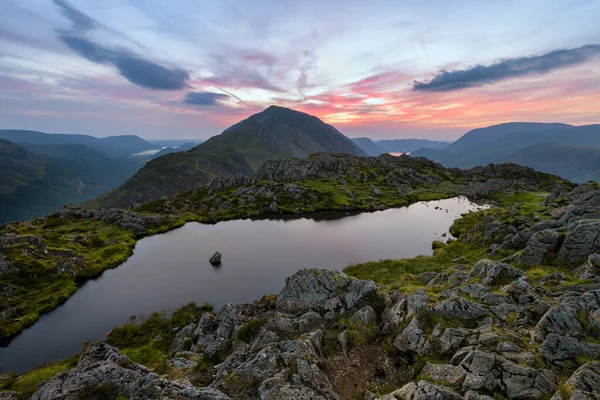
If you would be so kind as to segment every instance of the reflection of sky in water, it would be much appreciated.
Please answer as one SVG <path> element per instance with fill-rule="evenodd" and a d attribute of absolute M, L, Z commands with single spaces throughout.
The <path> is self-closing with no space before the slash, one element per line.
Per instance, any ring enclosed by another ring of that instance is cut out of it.
<path fill-rule="evenodd" d="M 65 357 L 79 350 L 81 343 L 87 339 L 101 339 L 114 326 L 126 322 L 131 315 L 148 314 L 153 311 L 179 307 L 191 301 L 209 302 L 218 307 L 228 301 L 239 303 L 253 301 L 266 294 L 280 292 L 286 278 L 301 268 L 324 268 L 340 270 L 350 264 L 389 258 L 404 258 L 431 253 L 431 242 L 440 238 L 456 218 L 473 207 L 466 199 L 450 199 L 435 202 L 415 204 L 409 207 L 347 216 L 336 219 L 314 219 L 248 220 L 229 221 L 211 225 L 190 223 L 174 231 L 140 240 L 132 257 L 116 269 L 107 271 L 97 280 L 88 282 L 64 305 L 44 316 L 32 327 L 16 338 L 10 346 L 0 350 L 0 362 L 7 369 L 20 369 L 33 367 L 40 362 Z M 217 249 L 224 255 L 221 268 L 212 268 L 207 261 Z"/>

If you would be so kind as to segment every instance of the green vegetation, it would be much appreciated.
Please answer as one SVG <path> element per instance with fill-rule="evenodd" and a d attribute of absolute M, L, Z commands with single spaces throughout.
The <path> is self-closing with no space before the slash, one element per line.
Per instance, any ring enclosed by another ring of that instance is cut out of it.
<path fill-rule="evenodd" d="M 260 328 L 267 322 L 263 319 L 253 319 L 247 323 L 240 327 L 240 328 L 236 334 L 236 338 L 245 342 L 249 342 L 257 335 L 260 330 Z"/>
<path fill-rule="evenodd" d="M 326 170 L 299 180 L 271 179 L 256 179 L 253 183 L 216 190 L 206 187 L 180 193 L 172 197 L 135 206 L 133 212 L 159 217 L 138 236 L 162 233 L 191 221 L 210 223 L 226 220 L 257 217 L 273 214 L 296 214 L 320 211 L 373 211 L 402 206 L 418 201 L 446 198 L 468 193 L 471 184 L 500 173 L 510 178 L 523 178 L 523 173 L 534 182 L 542 182 L 545 189 L 559 182 L 569 185 L 555 177 L 511 166 L 496 166 L 468 173 L 446 169 L 427 160 L 402 157 L 361 158 L 344 155 L 314 154 L 307 160 L 290 161 L 310 164 L 314 160 L 320 163 L 343 164 L 336 173 Z M 18 273 L 3 275 L 0 283 L 12 285 L 11 296 L 0 296 L 0 307 L 8 311 L 8 317 L 0 321 L 0 340 L 12 337 L 39 318 L 40 314 L 49 311 L 68 298 L 84 280 L 96 277 L 108 268 L 116 267 L 131 255 L 135 244 L 134 234 L 127 229 L 90 218 L 68 217 L 49 217 L 0 228 L 0 235 L 16 235 L 18 239 L 4 250 L 7 261 L 18 268 Z M 360 277 L 374 277 L 379 282 L 393 283 L 399 275 L 444 269 L 459 260 L 472 263 L 485 254 L 484 247 L 487 243 L 466 240 L 451 242 L 447 245 L 435 244 L 434 257 L 418 257 L 412 260 L 389 261 L 349 267 L 347 271 Z M 469 214 L 452 226 L 451 233 L 455 236 L 472 235 L 472 227 L 494 220 L 519 226 L 522 219 L 536 216 L 547 218 L 549 214 L 540 201 L 544 194 L 522 193 L 510 195 L 480 195 L 497 202 L 502 206 L 476 214 Z M 503 193 L 510 193 L 510 188 L 502 187 Z M 212 154 L 218 158 L 219 151 Z"/>
<path fill-rule="evenodd" d="M 19 392 L 19 399 L 29 399 L 36 390 L 39 384 L 50 379 L 60 372 L 68 371 L 76 366 L 80 355 L 76 355 L 68 359 L 60 360 L 48 365 L 42 365 L 26 373 L 19 376 L 13 375 L 9 375 L 7 379 L 3 380 L 0 380 L 0 391 L 15 391 Z"/>
<path fill-rule="evenodd" d="M 204 313 L 213 311 L 213 307 L 209 304 L 198 305 L 195 303 L 190 303 L 174 311 L 172 315 L 169 315 L 165 312 L 155 312 L 139 323 L 132 323 L 123 325 L 113 329 L 109 334 L 106 340 L 107 343 L 121 349 L 132 349 L 130 354 L 135 354 L 134 349 L 140 349 L 147 345 L 146 350 L 153 349 L 155 356 L 152 361 L 160 360 L 162 353 L 167 354 L 172 343 L 179 330 L 193 322 L 198 322 Z"/>
<path fill-rule="evenodd" d="M 543 202 L 548 193 L 517 193 L 510 195 L 501 195 L 495 198 L 499 205 L 485 210 L 463 214 L 461 218 L 455 221 L 449 231 L 458 240 L 449 240 L 447 244 L 435 241 L 432 246 L 433 252 L 432 256 L 420 256 L 410 259 L 375 261 L 349 266 L 344 269 L 347 274 L 362 279 L 370 279 L 381 285 L 392 285 L 399 288 L 410 288 L 414 289 L 420 286 L 416 281 L 416 275 L 423 272 L 435 272 L 442 271 L 461 263 L 472 265 L 481 258 L 490 257 L 486 248 L 492 243 L 484 239 L 483 232 L 486 224 L 493 221 L 512 224 L 520 227 L 521 222 L 525 217 L 542 216 L 548 215 L 549 211 Z M 529 268 L 532 274 L 546 273 L 550 270 L 557 271 L 556 267 L 547 266 L 542 270 Z M 494 258 L 501 258 L 507 255 L 500 251 Z"/>
<path fill-rule="evenodd" d="M 0 279 L 0 286 L 11 284 L 11 296 L 0 296 L 0 308 L 8 310 L 14 317 L 0 321 L 0 339 L 9 338 L 35 322 L 40 315 L 51 310 L 69 298 L 77 289 L 77 285 L 88 279 L 100 275 L 104 270 L 118 266 L 132 254 L 135 243 L 133 232 L 97 220 L 85 219 L 69 219 L 50 218 L 29 223 L 17 223 L 0 228 L 0 234 L 9 235 L 18 235 L 20 239 L 5 252 L 6 259 L 19 267 L 19 273 L 12 276 L 3 275 Z"/>
<path fill-rule="evenodd" d="M 136 172 L 142 165 L 141 161 L 124 157 L 112 158 L 98 150 L 83 144 L 42 145 L 36 144 L 16 144 L 0 139 L 0 169 L 2 177 L 0 179 L 0 225 L 15 221 L 20 221 L 35 218 L 56 210 L 66 204 L 79 204 L 117 187 Z"/>

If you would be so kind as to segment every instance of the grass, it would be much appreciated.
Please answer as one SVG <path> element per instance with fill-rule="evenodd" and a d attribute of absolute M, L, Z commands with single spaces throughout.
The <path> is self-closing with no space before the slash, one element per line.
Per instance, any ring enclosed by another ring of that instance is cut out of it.
<path fill-rule="evenodd" d="M 31 223 L 16 223 L 3 228 L 1 233 L 20 235 L 26 239 L 14 245 L 5 251 L 6 259 L 19 267 L 19 274 L 0 280 L 0 286 L 10 284 L 12 288 L 11 296 L 0 297 L 0 309 L 12 309 L 14 316 L 0 322 L 0 340 L 5 340 L 14 336 L 37 320 L 41 314 L 52 310 L 69 298 L 85 280 L 99 276 L 104 270 L 118 266 L 132 254 L 136 242 L 133 233 L 125 229 L 101 221 L 77 218 L 65 219 L 48 218 L 31 221 Z M 33 243 L 39 240 L 43 241 L 43 247 L 39 248 Z"/>
<path fill-rule="evenodd" d="M 260 328 L 267 322 L 263 319 L 254 319 L 240 327 L 236 334 L 236 338 L 245 342 L 249 343 L 252 339 L 256 337 L 256 336 L 260 330 Z"/>
<path fill-rule="evenodd" d="M 68 359 L 60 360 L 48 365 L 42 365 L 22 375 L 9 375 L 8 379 L 0 382 L 0 391 L 15 391 L 19 392 L 19 399 L 28 399 L 33 395 L 37 388 L 41 383 L 53 378 L 56 374 L 67 371 L 74 368 L 77 364 L 79 358 L 79 354 Z"/>

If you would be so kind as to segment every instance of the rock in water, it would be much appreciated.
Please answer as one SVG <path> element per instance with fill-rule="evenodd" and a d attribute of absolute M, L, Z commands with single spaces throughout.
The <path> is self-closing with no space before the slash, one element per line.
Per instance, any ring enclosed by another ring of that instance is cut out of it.
<path fill-rule="evenodd" d="M 213 255 L 209 260 L 210 264 L 214 266 L 217 266 L 221 264 L 221 262 L 222 254 L 218 251 L 213 254 Z"/>

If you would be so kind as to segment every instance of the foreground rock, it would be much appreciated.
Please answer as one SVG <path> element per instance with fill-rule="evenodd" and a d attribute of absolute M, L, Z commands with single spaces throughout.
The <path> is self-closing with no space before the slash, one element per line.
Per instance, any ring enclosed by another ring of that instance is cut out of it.
<path fill-rule="evenodd" d="M 288 278 L 282 292 L 250 304 L 227 304 L 217 313 L 204 311 L 199 319 L 178 330 L 165 363 L 176 370 L 177 380 L 161 376 L 133 362 L 114 348 L 104 344 L 91 346 L 84 352 L 76 369 L 59 375 L 41 386 L 33 399 L 61 399 L 94 398 L 101 391 L 115 397 L 177 399 L 295 399 L 338 400 L 363 398 L 388 400 L 469 399 L 598 399 L 600 376 L 600 323 L 600 286 L 593 280 L 567 284 L 570 278 L 560 271 L 535 280 L 515 265 L 484 259 L 471 266 L 457 265 L 442 272 L 427 272 L 414 277 L 413 284 L 422 286 L 416 290 L 380 288 L 379 294 L 373 281 L 355 279 L 343 273 L 325 270 L 302 270 Z M 190 384 L 198 365 L 216 359 L 206 370 L 202 388 Z M 596 257 L 591 257 L 585 265 L 596 268 Z"/>
<path fill-rule="evenodd" d="M 232 398 L 217 390 L 210 388 L 194 388 L 189 381 L 173 381 L 163 378 L 144 367 L 135 363 L 111 346 L 102 343 L 88 347 L 82 355 L 76 368 L 68 372 L 60 374 L 53 379 L 43 384 L 33 396 L 33 400 L 112 398 L 127 398 L 131 400 L 156 398 L 165 399 L 191 399 L 214 400 L 227 400 Z"/>

